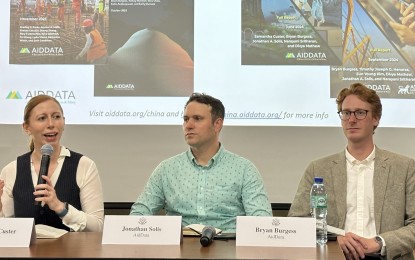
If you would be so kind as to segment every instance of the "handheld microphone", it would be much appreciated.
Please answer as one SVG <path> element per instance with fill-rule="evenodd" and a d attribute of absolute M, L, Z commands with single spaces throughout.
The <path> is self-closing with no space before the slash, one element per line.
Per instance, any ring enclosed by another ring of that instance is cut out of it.
<path fill-rule="evenodd" d="M 200 240 L 201 245 L 203 246 L 207 246 L 211 244 L 216 234 L 216 230 L 215 228 L 210 226 L 207 226 L 203 228 Z"/>
<path fill-rule="evenodd" d="M 41 152 L 42 154 L 40 167 L 37 184 L 44 184 L 47 182 L 41 177 L 43 176 L 47 176 L 48 174 L 49 167 L 50 161 L 50 157 L 54 150 L 51 144 L 46 144 L 41 147 Z M 43 197 L 43 195 L 38 195 L 35 197 Z M 37 206 L 39 202 L 37 201 L 35 203 Z"/>

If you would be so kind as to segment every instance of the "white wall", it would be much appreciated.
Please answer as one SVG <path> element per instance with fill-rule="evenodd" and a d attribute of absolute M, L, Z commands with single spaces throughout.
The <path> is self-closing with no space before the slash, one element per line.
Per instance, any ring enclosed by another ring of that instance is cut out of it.
<path fill-rule="evenodd" d="M 187 149 L 182 134 L 181 126 L 107 126 L 67 125 L 62 143 L 69 148 L 88 156 L 97 163 L 103 183 L 105 202 L 134 202 L 152 171 L 160 161 Z M 268 194 L 272 203 L 290 203 L 293 198 L 300 178 L 309 161 L 344 149 L 346 140 L 343 135 L 341 128 L 299 127 L 245 127 L 225 126 L 222 132 L 222 142 L 227 149 L 239 154 L 253 161 L 263 176 Z M 385 128 L 380 127 L 376 132 L 376 142 L 379 147 L 397 152 L 415 158 L 415 129 Z M 0 167 L 3 167 L 17 156 L 27 151 L 27 145 L 28 139 L 21 129 L 21 125 L 0 125 Z"/>

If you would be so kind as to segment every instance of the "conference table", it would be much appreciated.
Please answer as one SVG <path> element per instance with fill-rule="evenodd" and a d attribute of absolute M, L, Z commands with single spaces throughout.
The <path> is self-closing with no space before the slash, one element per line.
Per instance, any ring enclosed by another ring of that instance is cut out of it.
<path fill-rule="evenodd" d="M 212 244 L 206 247 L 200 246 L 199 237 L 184 237 L 181 245 L 116 245 L 102 244 L 102 233 L 98 232 L 70 232 L 57 239 L 36 239 L 36 242 L 28 247 L 21 248 L 11 247 L 0 247 L 0 257 L 15 258 L 82 258 L 86 259 L 113 258 L 146 259 L 329 259 L 333 260 L 340 259 L 345 259 L 341 250 L 336 241 L 329 241 L 326 245 L 313 248 L 291 248 L 269 247 L 240 247 L 235 245 L 235 240 L 214 240 Z"/>

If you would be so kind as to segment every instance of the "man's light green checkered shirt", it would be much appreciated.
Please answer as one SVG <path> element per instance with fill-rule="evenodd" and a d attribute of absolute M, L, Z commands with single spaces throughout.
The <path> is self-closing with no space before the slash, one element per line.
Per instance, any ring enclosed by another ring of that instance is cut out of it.
<path fill-rule="evenodd" d="M 235 232 L 236 226 L 236 216 L 272 216 L 271 206 L 266 193 L 261 176 L 255 166 L 249 160 L 228 151 L 222 146 L 206 167 L 198 165 L 190 149 L 162 162 L 156 167 L 143 191 L 131 208 L 131 215 L 154 215 L 164 208 L 167 215 L 177 215 L 182 216 L 182 221 L 184 226 L 197 223 L 211 226 L 221 229 L 225 232 Z"/>

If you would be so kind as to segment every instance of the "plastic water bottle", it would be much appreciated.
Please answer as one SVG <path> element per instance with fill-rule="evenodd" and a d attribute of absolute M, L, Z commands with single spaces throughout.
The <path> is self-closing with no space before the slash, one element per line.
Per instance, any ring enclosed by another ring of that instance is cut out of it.
<path fill-rule="evenodd" d="M 310 194 L 310 204 L 311 214 L 316 220 L 316 240 L 318 244 L 323 245 L 327 243 L 327 224 L 326 220 L 327 212 L 327 194 L 324 185 L 322 177 L 314 177 L 314 183 L 311 189 Z"/>

